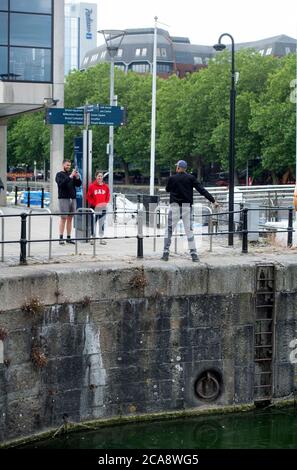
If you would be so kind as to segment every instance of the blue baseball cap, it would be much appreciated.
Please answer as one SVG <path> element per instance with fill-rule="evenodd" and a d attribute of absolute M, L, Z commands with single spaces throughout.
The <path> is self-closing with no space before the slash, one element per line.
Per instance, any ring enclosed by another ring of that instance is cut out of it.
<path fill-rule="evenodd" d="M 187 168 L 187 162 L 183 160 L 179 160 L 175 165 L 178 167 L 185 169 Z"/>

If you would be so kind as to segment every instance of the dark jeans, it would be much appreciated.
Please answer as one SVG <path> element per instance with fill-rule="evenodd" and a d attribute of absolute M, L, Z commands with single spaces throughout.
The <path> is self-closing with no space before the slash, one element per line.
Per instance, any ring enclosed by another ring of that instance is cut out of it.
<path fill-rule="evenodd" d="M 91 230 L 92 236 L 96 237 L 96 225 L 99 220 L 99 235 L 101 238 L 104 234 L 104 224 L 106 216 L 106 211 L 107 210 L 103 209 L 99 211 L 95 211 L 95 216 L 92 216 L 91 219 Z M 94 224 L 94 220 L 95 218 L 95 222 Z"/>

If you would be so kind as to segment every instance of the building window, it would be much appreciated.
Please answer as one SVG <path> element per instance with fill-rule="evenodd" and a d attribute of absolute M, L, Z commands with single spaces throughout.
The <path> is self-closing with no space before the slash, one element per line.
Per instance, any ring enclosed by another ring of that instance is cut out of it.
<path fill-rule="evenodd" d="M 121 49 L 118 49 L 117 53 L 117 57 L 122 57 L 123 53 L 123 49 L 119 48 Z"/>
<path fill-rule="evenodd" d="M 140 56 L 141 50 L 140 48 L 137 48 L 135 52 L 135 56 Z"/>
<path fill-rule="evenodd" d="M 272 51 L 272 50 L 271 46 L 270 48 L 267 48 L 266 52 L 266 56 L 269 55 L 271 55 Z"/>
<path fill-rule="evenodd" d="M 157 56 L 161 57 L 165 57 L 167 56 L 167 52 L 165 48 L 157 48 Z"/>
<path fill-rule="evenodd" d="M 10 16 L 10 41 L 11 45 L 18 46 L 47 47 L 51 47 L 51 16 L 47 15 L 33 15 L 13 13 Z"/>
<path fill-rule="evenodd" d="M 106 51 L 102 51 L 101 54 L 100 58 L 103 59 L 105 58 L 106 54 L 107 51 L 105 50 Z"/>
<path fill-rule="evenodd" d="M 148 63 L 133 63 L 131 67 L 131 70 L 138 73 L 148 73 L 150 71 L 150 67 Z"/>
<path fill-rule="evenodd" d="M 141 55 L 143 56 L 143 57 L 147 55 L 147 48 L 143 48 L 142 51 Z"/>
<path fill-rule="evenodd" d="M 90 57 L 86 56 L 83 61 L 83 65 L 86 65 L 89 59 L 89 58 Z"/>
<path fill-rule="evenodd" d="M 16 47 L 10 47 L 10 74 L 15 77 L 16 80 L 40 82 L 49 82 L 51 79 L 51 51 L 47 49 Z"/>
<path fill-rule="evenodd" d="M 52 13 L 52 9 L 51 0 L 29 0 L 31 1 L 25 0 L 10 0 L 10 10 L 13 11 L 24 12 L 29 13 L 37 13 L 50 14 Z M 1 9 L 1 4 L 0 7 Z"/>
<path fill-rule="evenodd" d="M 1 76 L 7 75 L 8 71 L 8 48 L 6 47 L 0 47 L 0 80 L 2 77 Z"/>
<path fill-rule="evenodd" d="M 3 45 L 7 45 L 8 43 L 8 14 L 3 12 L 0 12 L 0 44 Z"/>
<path fill-rule="evenodd" d="M 97 54 L 93 54 L 91 57 L 91 62 L 95 62 L 98 58 L 98 52 Z"/>
<path fill-rule="evenodd" d="M 291 51 L 290 47 L 285 47 L 285 54 L 287 55 L 291 53 Z"/>
<path fill-rule="evenodd" d="M 172 71 L 172 66 L 168 64 L 161 63 L 157 63 L 157 73 L 171 73 Z"/>
<path fill-rule="evenodd" d="M 4 10 L 7 11 L 8 9 L 8 0 L 0 0 L 0 10 Z"/>
<path fill-rule="evenodd" d="M 259 49 L 259 53 L 262 57 L 264 54 L 264 49 L 260 50 Z"/>
<path fill-rule="evenodd" d="M 115 66 L 117 69 L 123 71 L 124 73 L 126 69 L 125 66 L 126 65 L 121 64 L 115 64 Z"/>
<path fill-rule="evenodd" d="M 204 62 L 207 66 L 209 64 L 210 58 L 209 57 L 205 57 L 204 60 Z"/>
<path fill-rule="evenodd" d="M 201 64 L 201 65 L 203 64 L 202 57 L 198 57 L 194 56 L 194 64 L 196 65 Z"/>
<path fill-rule="evenodd" d="M 42 82 L 52 82 L 52 10 L 53 0 L 0 0 L 0 74 L 2 80 L 8 80 Z"/>

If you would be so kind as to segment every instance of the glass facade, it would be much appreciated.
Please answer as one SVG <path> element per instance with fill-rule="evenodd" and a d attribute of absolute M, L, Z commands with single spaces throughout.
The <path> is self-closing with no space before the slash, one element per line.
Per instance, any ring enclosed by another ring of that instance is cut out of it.
<path fill-rule="evenodd" d="M 36 13 L 51 14 L 52 10 L 52 4 L 51 0 L 10 0 L 10 10 L 12 11 L 16 11 L 29 13 Z"/>
<path fill-rule="evenodd" d="M 46 47 L 51 48 L 51 17 L 48 15 L 34 15 L 11 13 L 10 18 L 10 44 L 16 46 Z"/>
<path fill-rule="evenodd" d="M 0 45 L 7 45 L 8 43 L 8 13 L 2 12 L 0 10 Z"/>
<path fill-rule="evenodd" d="M 52 82 L 52 17 L 53 9 L 52 0 L 0 0 L 0 79 L 9 81 Z"/>
<path fill-rule="evenodd" d="M 10 50 L 10 73 L 16 80 L 20 80 L 36 82 L 49 82 L 51 79 L 51 51 L 47 49 L 33 48 L 24 48 L 12 47 Z"/>
<path fill-rule="evenodd" d="M 5 77 L 8 73 L 8 63 L 7 48 L 5 47 L 0 46 L 0 78 L 3 77 Z"/>
<path fill-rule="evenodd" d="M 65 59 L 64 74 L 67 75 L 69 71 L 79 68 L 79 31 L 80 19 L 74 17 L 66 16 L 65 19 Z"/>
<path fill-rule="evenodd" d="M 8 0 L 0 0 L 0 10 L 6 10 L 7 12 L 8 8 Z"/>

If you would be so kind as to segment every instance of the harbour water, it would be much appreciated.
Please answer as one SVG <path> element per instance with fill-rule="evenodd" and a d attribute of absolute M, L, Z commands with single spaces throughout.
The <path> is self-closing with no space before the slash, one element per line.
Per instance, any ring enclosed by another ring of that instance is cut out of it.
<path fill-rule="evenodd" d="M 38 442 L 25 447 L 35 448 L 94 449 L 297 449 L 297 407 L 289 407 L 287 408 L 272 408 L 222 415 L 208 415 L 178 419 L 158 421 L 132 423 L 121 425 L 102 427 L 94 431 L 85 430 L 80 432 L 70 433 L 61 433 L 54 438 Z"/>

